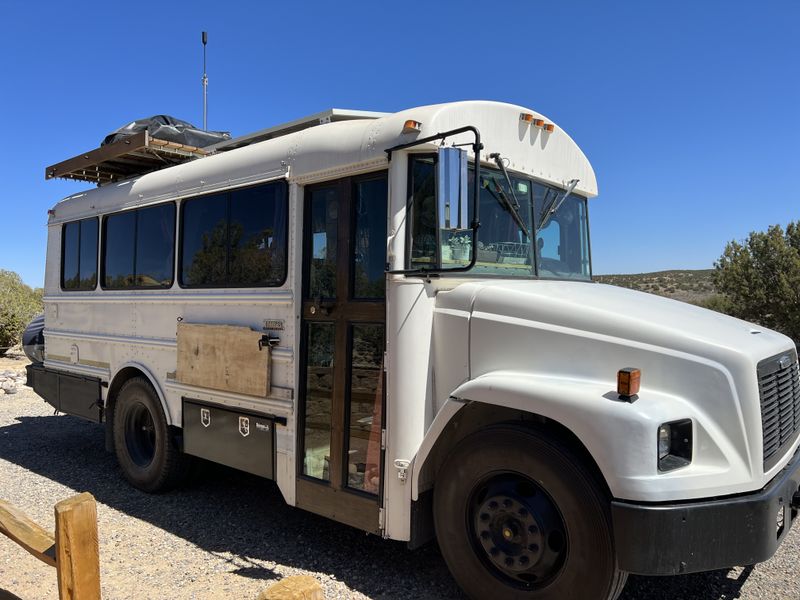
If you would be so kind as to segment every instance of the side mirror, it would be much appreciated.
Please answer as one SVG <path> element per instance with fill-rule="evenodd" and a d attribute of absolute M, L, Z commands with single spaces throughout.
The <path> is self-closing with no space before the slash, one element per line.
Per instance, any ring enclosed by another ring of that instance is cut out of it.
<path fill-rule="evenodd" d="M 467 172 L 468 166 L 466 150 L 452 147 L 440 147 L 438 151 L 437 174 L 437 208 L 439 224 L 439 228 L 443 230 L 464 230 L 470 228 L 468 213 L 468 183 Z"/>

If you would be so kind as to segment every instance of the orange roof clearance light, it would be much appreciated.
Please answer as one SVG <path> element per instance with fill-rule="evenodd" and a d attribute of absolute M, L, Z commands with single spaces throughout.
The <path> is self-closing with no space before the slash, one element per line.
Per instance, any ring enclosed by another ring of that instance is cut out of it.
<path fill-rule="evenodd" d="M 619 370 L 617 374 L 617 392 L 622 400 L 634 400 L 640 389 L 641 373 L 640 369 L 631 367 L 627 367 Z"/>
<path fill-rule="evenodd" d="M 520 120 L 526 122 L 530 123 L 534 121 L 534 118 L 533 114 L 529 113 L 520 113 Z"/>
<path fill-rule="evenodd" d="M 544 120 L 542 119 L 535 119 L 534 118 L 533 123 L 536 127 L 540 127 L 540 128 L 544 126 Z"/>
<path fill-rule="evenodd" d="M 544 129 L 548 132 L 553 132 L 554 130 L 554 124 L 550 123 L 544 125 Z"/>
<path fill-rule="evenodd" d="M 402 133 L 419 133 L 422 127 L 422 123 L 414 120 L 406 120 L 403 127 Z"/>

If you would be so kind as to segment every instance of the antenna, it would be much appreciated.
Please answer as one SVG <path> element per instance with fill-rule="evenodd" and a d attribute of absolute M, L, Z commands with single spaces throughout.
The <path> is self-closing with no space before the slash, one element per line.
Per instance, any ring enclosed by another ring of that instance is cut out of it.
<path fill-rule="evenodd" d="M 207 98 L 208 78 L 206 72 L 206 48 L 208 36 L 206 31 L 202 31 L 203 57 L 203 75 L 202 79 L 203 93 L 203 129 L 207 131 Z"/>

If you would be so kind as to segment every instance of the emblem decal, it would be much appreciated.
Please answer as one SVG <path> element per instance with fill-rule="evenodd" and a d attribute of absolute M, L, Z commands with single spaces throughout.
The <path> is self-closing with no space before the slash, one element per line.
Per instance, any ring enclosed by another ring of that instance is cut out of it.
<path fill-rule="evenodd" d="M 239 419 L 239 430 L 240 434 L 244 437 L 248 436 L 250 432 L 250 425 L 249 418 L 240 416 Z"/>
<path fill-rule="evenodd" d="M 792 364 L 792 360 L 790 356 L 788 355 L 783 355 L 779 360 L 779 366 L 783 369 L 788 367 Z"/>
<path fill-rule="evenodd" d="M 200 408 L 200 416 L 201 424 L 205 427 L 209 427 L 211 423 L 210 409 L 205 408 Z"/>

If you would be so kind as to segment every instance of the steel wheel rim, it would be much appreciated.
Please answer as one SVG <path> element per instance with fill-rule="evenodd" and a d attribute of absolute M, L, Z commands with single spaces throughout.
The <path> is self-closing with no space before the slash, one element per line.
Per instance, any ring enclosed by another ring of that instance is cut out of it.
<path fill-rule="evenodd" d="M 562 570 L 568 554 L 568 540 L 565 522 L 559 510 L 547 492 L 533 480 L 518 473 L 507 472 L 492 475 L 476 485 L 468 500 L 467 523 L 473 550 L 481 561 L 496 578 L 514 587 L 529 590 L 544 587 L 554 580 Z"/>
<path fill-rule="evenodd" d="M 141 402 L 137 402 L 128 410 L 125 421 L 125 441 L 128 453 L 131 459 L 138 467 L 145 468 L 151 464 L 155 456 L 156 440 L 155 424 L 150 410 Z"/>

